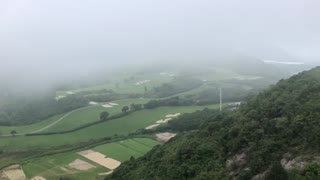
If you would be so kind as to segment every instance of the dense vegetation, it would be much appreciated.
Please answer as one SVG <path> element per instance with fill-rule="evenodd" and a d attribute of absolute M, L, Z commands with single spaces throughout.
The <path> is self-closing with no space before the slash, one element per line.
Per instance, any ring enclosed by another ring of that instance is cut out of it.
<path fill-rule="evenodd" d="M 180 77 L 171 82 L 162 84 L 161 86 L 155 87 L 152 89 L 145 92 L 145 96 L 148 97 L 165 97 L 188 91 L 198 87 L 202 85 L 203 84 L 200 80 L 194 79 L 189 79 Z"/>
<path fill-rule="evenodd" d="M 233 84 L 231 85 L 225 85 L 219 86 L 219 85 L 207 87 L 207 88 L 203 90 L 198 93 L 196 93 L 184 96 L 184 99 L 191 101 L 193 101 L 195 104 L 200 105 L 215 104 L 220 102 L 220 88 L 217 87 L 222 87 L 222 91 L 223 101 L 226 102 L 235 102 L 242 101 L 246 100 L 247 96 L 252 93 L 254 93 L 258 90 L 249 90 L 242 88 L 239 86 Z"/>
<path fill-rule="evenodd" d="M 0 112 L 0 125 L 6 125 L 11 126 L 29 124 L 35 123 L 54 115 L 59 114 L 73 110 L 82 107 L 86 106 L 88 104 L 88 100 L 81 96 L 75 95 L 71 95 L 65 98 L 58 100 L 54 100 L 53 96 L 45 95 L 35 97 L 34 96 L 30 97 L 25 96 L 21 97 L 7 97 L 5 103 L 1 105 Z"/>
<path fill-rule="evenodd" d="M 142 94 L 132 93 L 118 93 L 113 90 L 109 89 L 103 89 L 101 90 L 81 91 L 77 93 L 77 95 L 81 95 L 86 97 L 87 99 L 91 101 L 102 102 L 106 102 L 118 100 L 125 99 L 131 99 L 140 97 L 144 96 Z"/>
<path fill-rule="evenodd" d="M 157 100 L 151 100 L 148 102 L 144 104 L 144 108 L 148 109 L 152 109 L 163 106 L 184 106 L 196 104 L 193 101 L 179 98 L 179 96 L 177 96 L 175 97 L 165 99 Z"/>
<path fill-rule="evenodd" d="M 204 110 L 202 115 L 198 112 L 180 117 L 179 124 L 170 124 L 178 127 L 171 130 L 182 131 L 195 129 L 196 125 L 190 127 L 183 127 L 183 119 L 186 119 L 186 124 L 193 123 L 198 120 L 201 125 L 197 130 L 182 133 L 167 143 L 154 149 L 142 158 L 124 163 L 108 178 L 113 179 L 228 179 L 232 177 L 239 179 L 263 178 L 268 179 L 320 179 L 320 173 L 319 157 L 320 145 L 320 67 L 309 71 L 298 74 L 287 80 L 282 80 L 276 85 L 262 92 L 257 96 L 252 98 L 237 111 L 217 113 L 213 111 Z M 290 159 L 292 168 L 285 167 Z"/>

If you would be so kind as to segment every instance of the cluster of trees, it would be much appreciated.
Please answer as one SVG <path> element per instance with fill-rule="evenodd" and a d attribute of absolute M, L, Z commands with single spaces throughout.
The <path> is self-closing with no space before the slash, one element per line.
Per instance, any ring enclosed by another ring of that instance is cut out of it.
<path fill-rule="evenodd" d="M 297 75 L 287 80 L 282 80 L 276 85 L 262 92 L 257 96 L 252 98 L 237 111 L 220 113 L 212 110 L 207 110 L 185 115 L 169 123 L 167 128 L 182 133 L 163 145 L 156 147 L 143 157 L 123 163 L 108 179 L 229 179 L 233 177 L 242 180 L 250 179 L 254 176 L 266 172 L 265 179 L 279 179 L 283 180 L 290 179 L 297 180 L 320 179 L 320 162 L 313 163 L 312 157 L 320 152 L 320 126 L 319 122 L 320 116 L 320 67 Z M 287 152 L 294 157 L 311 154 L 310 159 L 305 159 L 305 166 L 303 170 L 297 169 L 288 171 L 283 169 L 279 162 Z M 226 168 L 226 160 L 240 153 L 246 154 L 242 164 L 234 163 L 231 169 Z"/>
<path fill-rule="evenodd" d="M 108 121 L 120 118 L 129 115 L 126 113 L 121 113 L 110 116 L 110 114 L 106 111 L 102 112 L 101 112 L 99 116 L 99 120 L 98 120 L 84 124 L 69 130 L 58 131 L 50 132 L 44 132 L 34 133 L 26 134 L 26 136 L 34 136 L 45 135 L 62 134 L 74 132 L 82 129 L 87 128 L 94 125 Z M 13 135 L 15 135 L 17 132 L 14 134 L 10 133 Z"/>
<path fill-rule="evenodd" d="M 195 79 L 178 78 L 174 80 L 174 81 L 162 84 L 163 85 L 159 86 L 147 91 L 145 91 L 145 97 L 166 97 L 180 93 L 188 91 L 201 86 L 203 83 L 202 81 Z"/>
<path fill-rule="evenodd" d="M 125 106 L 122 108 L 122 112 L 125 113 L 131 112 L 138 111 L 142 109 L 143 109 L 143 105 L 141 104 L 133 104 L 135 103 L 131 104 L 130 106 Z"/>
<path fill-rule="evenodd" d="M 195 103 L 191 100 L 188 100 L 180 98 L 178 96 L 174 97 L 165 99 L 156 100 L 152 100 L 144 104 L 144 108 L 148 109 L 152 109 L 163 106 L 185 106 L 192 105 Z"/>
<path fill-rule="evenodd" d="M 119 100 L 124 99 L 132 99 L 141 97 L 144 95 L 132 93 L 133 94 L 121 94 L 113 92 L 111 93 L 94 94 L 87 95 L 85 96 L 89 101 L 104 102 Z"/>
<path fill-rule="evenodd" d="M 200 105 L 215 104 L 220 102 L 220 88 L 217 87 L 222 87 L 223 99 L 224 102 L 234 102 L 247 100 L 246 99 L 249 94 L 256 92 L 254 90 L 250 90 L 240 87 L 242 86 L 237 86 L 233 84 L 222 84 L 222 85 L 214 87 L 209 87 L 203 90 L 198 93 L 191 94 L 184 97 L 187 100 L 195 102 L 195 104 Z"/>

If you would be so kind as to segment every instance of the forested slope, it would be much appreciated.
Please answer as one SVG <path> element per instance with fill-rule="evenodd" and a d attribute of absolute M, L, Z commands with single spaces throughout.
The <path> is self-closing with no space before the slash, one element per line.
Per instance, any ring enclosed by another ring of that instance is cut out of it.
<path fill-rule="evenodd" d="M 176 137 L 163 145 L 155 148 L 145 156 L 122 164 L 108 179 L 228 179 L 232 178 L 239 179 L 320 179 L 320 67 L 298 74 L 287 80 L 282 80 L 275 85 L 262 92 L 257 96 L 252 98 L 238 110 L 234 112 L 218 112 L 205 110 L 206 115 L 199 117 L 202 123 L 200 129 L 181 133 Z M 183 123 L 183 118 L 190 119 L 187 114 L 178 120 Z"/>

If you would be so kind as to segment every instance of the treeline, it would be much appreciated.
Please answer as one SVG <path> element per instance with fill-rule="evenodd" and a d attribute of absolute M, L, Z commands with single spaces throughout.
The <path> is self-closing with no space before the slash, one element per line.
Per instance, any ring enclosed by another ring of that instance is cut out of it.
<path fill-rule="evenodd" d="M 102 102 L 106 102 L 118 100 L 125 99 L 133 99 L 138 98 L 144 96 L 140 94 L 131 93 L 133 94 L 127 94 L 111 93 L 107 93 L 105 94 L 96 94 L 86 95 L 85 97 L 90 101 Z"/>
<path fill-rule="evenodd" d="M 102 89 L 100 90 L 89 90 L 78 92 L 75 94 L 80 95 L 86 97 L 89 101 L 104 102 L 119 100 L 124 99 L 132 99 L 136 98 L 143 97 L 143 94 L 131 93 L 118 93 L 111 89 Z"/>
<path fill-rule="evenodd" d="M 165 99 L 157 100 L 151 100 L 148 102 L 144 104 L 144 108 L 149 109 L 158 108 L 156 107 L 165 106 L 184 106 L 193 105 L 194 103 L 194 102 L 190 100 L 182 99 L 178 96 L 174 97 Z"/>
<path fill-rule="evenodd" d="M 185 100 L 193 101 L 195 104 L 200 105 L 216 104 L 220 102 L 220 90 L 219 86 L 215 86 L 217 87 L 209 87 L 197 93 L 192 94 L 184 96 Z M 247 98 L 249 94 L 254 93 L 257 91 L 249 90 L 245 89 L 240 86 L 230 85 L 229 86 L 225 85 L 223 86 L 222 87 L 222 94 L 223 102 L 232 102 L 245 101 Z"/>
<path fill-rule="evenodd" d="M 51 96 L 46 95 L 36 97 L 34 96 L 27 97 L 23 97 L 7 99 L 5 104 L 2 105 L 0 109 L 0 125 L 10 126 L 23 125 L 35 123 L 55 115 L 63 113 L 82 107 L 86 106 L 89 100 L 81 96 L 75 95 L 70 95 L 57 101 Z"/>
<path fill-rule="evenodd" d="M 320 126 L 319 122 L 320 116 L 320 67 L 294 76 L 288 80 L 282 80 L 276 85 L 262 92 L 257 96 L 252 98 L 237 111 L 218 113 L 214 111 L 203 110 L 204 116 L 199 112 L 182 116 L 180 122 L 173 125 L 173 129 L 180 132 L 188 129 L 193 131 L 182 133 L 163 145 L 155 148 L 143 157 L 123 163 L 108 179 L 213 179 L 231 179 L 248 180 L 259 175 L 261 179 L 272 180 L 276 179 L 287 180 L 303 180 L 320 179 L 320 163 L 317 157 L 320 151 Z M 299 163 L 291 169 L 285 169 L 279 162 L 289 161 L 293 162 L 297 158 Z M 188 123 L 197 123 L 202 123 L 198 129 L 196 124 L 188 127 Z"/>
<path fill-rule="evenodd" d="M 26 136 L 34 136 L 45 135 L 64 134 L 74 132 L 97 124 L 106 122 L 112 120 L 116 119 L 121 118 L 130 114 L 136 111 L 142 110 L 143 109 L 143 105 L 141 104 L 134 104 L 134 103 L 129 106 L 125 106 L 122 108 L 122 112 L 119 113 L 111 116 L 108 115 L 110 114 L 106 111 L 101 112 L 100 115 L 100 119 L 99 119 L 95 121 L 84 124 L 72 129 L 68 130 L 51 132 L 43 132 L 26 134 Z"/>
<path fill-rule="evenodd" d="M 85 128 L 101 123 L 108 121 L 112 121 L 111 120 L 120 118 L 128 115 L 128 113 L 120 113 L 109 117 L 97 119 L 96 121 L 84 124 L 72 129 L 68 130 L 61 131 L 49 132 L 42 132 L 26 134 L 26 136 L 34 136 L 47 135 L 60 134 L 64 134 L 73 132 L 78 131 Z"/>
<path fill-rule="evenodd" d="M 163 97 L 167 97 L 173 95 L 191 90 L 201 86 L 204 83 L 201 81 L 196 79 L 188 78 L 184 78 L 180 77 L 171 82 L 165 83 L 160 86 L 154 88 L 145 92 L 145 97 L 158 97 L 162 98 Z"/>

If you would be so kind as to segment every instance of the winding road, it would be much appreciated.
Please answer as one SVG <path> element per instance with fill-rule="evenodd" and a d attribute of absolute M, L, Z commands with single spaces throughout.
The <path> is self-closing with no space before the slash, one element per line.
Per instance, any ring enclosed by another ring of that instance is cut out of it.
<path fill-rule="evenodd" d="M 6 134 L 0 135 L 0 137 L 4 137 L 19 136 L 25 136 L 27 134 L 31 134 L 40 132 L 45 130 L 49 128 L 58 123 L 67 117 L 71 114 L 78 111 L 85 109 L 91 108 L 92 107 L 97 105 L 91 105 L 92 106 L 88 106 L 76 109 L 69 112 L 55 121 L 48 125 L 40 129 L 33 131 L 25 133 L 18 133 L 14 135 L 10 134 Z M 98 105 L 100 104 L 96 104 Z"/>

